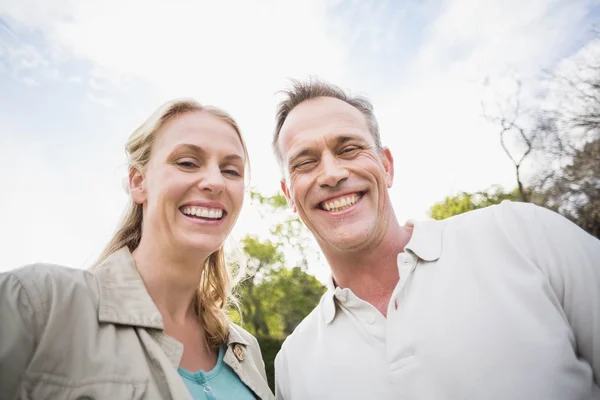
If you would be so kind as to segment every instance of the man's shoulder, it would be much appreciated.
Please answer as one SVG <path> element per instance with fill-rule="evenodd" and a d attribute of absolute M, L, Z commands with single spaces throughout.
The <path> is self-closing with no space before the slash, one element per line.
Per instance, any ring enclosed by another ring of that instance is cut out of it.
<path fill-rule="evenodd" d="M 457 222 L 461 222 L 467 220 L 476 220 L 500 217 L 515 217 L 521 219 L 532 219 L 537 209 L 542 208 L 532 203 L 516 202 L 505 200 L 500 203 L 492 205 L 486 207 L 471 211 L 448 218 L 448 221 Z"/>
<path fill-rule="evenodd" d="M 515 202 L 505 200 L 500 203 L 454 216 L 441 221 L 449 230 L 476 227 L 479 231 L 483 228 L 494 226 L 513 227 L 518 227 L 533 222 L 537 219 L 547 217 L 554 213 L 551 211 L 531 203 Z"/>

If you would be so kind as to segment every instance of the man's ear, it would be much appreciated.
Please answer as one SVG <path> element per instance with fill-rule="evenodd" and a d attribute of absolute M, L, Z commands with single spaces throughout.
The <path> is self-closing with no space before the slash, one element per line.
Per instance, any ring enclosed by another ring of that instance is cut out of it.
<path fill-rule="evenodd" d="M 131 195 L 133 200 L 138 204 L 143 204 L 146 200 L 147 192 L 146 194 L 145 179 L 143 173 L 134 167 L 130 167 L 129 174 L 129 191 Z"/>
<path fill-rule="evenodd" d="M 387 188 L 391 188 L 393 184 L 394 172 L 394 162 L 393 157 L 389 148 L 385 147 L 382 150 L 382 160 L 385 172 L 386 172 L 386 178 Z"/>
<path fill-rule="evenodd" d="M 290 207 L 292 208 L 293 212 L 297 212 L 297 210 L 294 202 L 291 196 L 290 190 L 288 188 L 285 181 L 281 180 L 280 182 L 281 188 L 287 200 Z"/>

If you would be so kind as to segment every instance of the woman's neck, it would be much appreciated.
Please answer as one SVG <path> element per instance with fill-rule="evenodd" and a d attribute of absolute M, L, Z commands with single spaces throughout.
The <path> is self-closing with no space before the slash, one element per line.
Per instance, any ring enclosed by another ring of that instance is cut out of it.
<path fill-rule="evenodd" d="M 132 254 L 139 272 L 150 295 L 164 319 L 177 323 L 183 323 L 190 315 L 195 314 L 195 299 L 205 262 L 206 256 L 188 254 L 184 251 L 178 252 L 168 251 L 152 243 L 151 238 L 143 238 Z"/>

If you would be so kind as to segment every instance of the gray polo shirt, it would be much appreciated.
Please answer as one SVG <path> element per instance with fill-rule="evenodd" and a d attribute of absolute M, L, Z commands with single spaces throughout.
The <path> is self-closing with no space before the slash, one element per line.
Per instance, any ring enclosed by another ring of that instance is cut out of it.
<path fill-rule="evenodd" d="M 573 400 L 600 400 L 600 242 L 558 214 L 529 204 L 504 202 L 500 205 L 472 212 L 442 221 L 428 221 L 414 224 L 413 236 L 398 260 L 400 279 L 391 298 L 386 319 L 374 307 L 355 296 L 351 290 L 330 287 L 318 306 L 287 339 L 276 359 L 276 397 L 284 400 L 332 399 L 465 399 L 510 400 L 518 399 Z"/>

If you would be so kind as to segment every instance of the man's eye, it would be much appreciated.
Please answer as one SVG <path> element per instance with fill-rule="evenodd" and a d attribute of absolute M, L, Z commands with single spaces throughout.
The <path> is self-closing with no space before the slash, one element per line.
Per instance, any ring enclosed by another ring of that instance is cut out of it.
<path fill-rule="evenodd" d="M 314 163 L 314 161 L 312 160 L 306 160 L 301 162 L 300 162 L 295 165 L 294 168 L 299 168 L 306 167 Z"/>
<path fill-rule="evenodd" d="M 359 147 L 355 146 L 350 146 L 343 148 L 340 152 L 340 154 L 347 154 L 352 153 L 360 149 Z"/>

